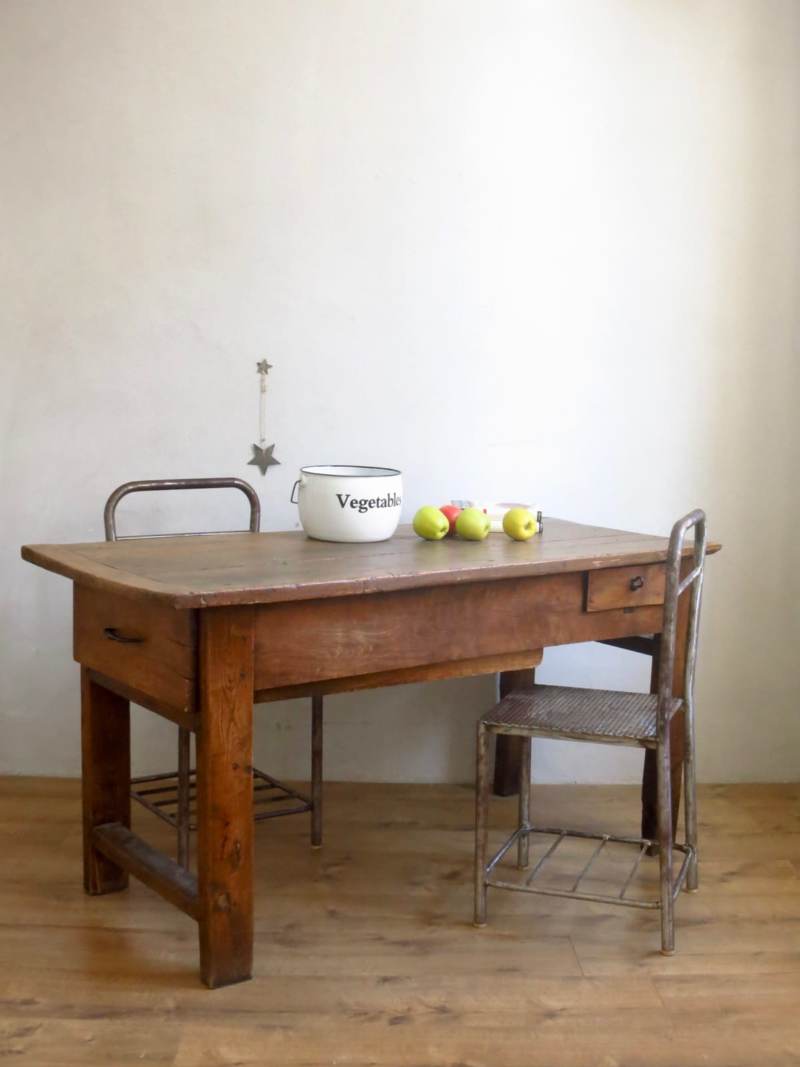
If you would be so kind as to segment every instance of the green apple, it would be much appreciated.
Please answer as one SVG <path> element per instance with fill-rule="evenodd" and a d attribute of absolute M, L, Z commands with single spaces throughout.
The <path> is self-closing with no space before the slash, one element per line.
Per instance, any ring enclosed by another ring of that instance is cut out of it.
<path fill-rule="evenodd" d="M 507 511 L 503 517 L 503 530 L 512 539 L 518 541 L 526 541 L 536 534 L 538 529 L 537 521 L 533 514 L 527 509 L 522 507 L 515 507 Z"/>
<path fill-rule="evenodd" d="M 468 507 L 461 511 L 456 520 L 456 533 L 463 539 L 473 541 L 481 541 L 485 539 L 491 529 L 491 522 L 487 514 L 478 508 Z"/>
<path fill-rule="evenodd" d="M 418 536 L 424 539 L 434 541 L 440 540 L 446 536 L 450 528 L 448 519 L 437 506 L 423 506 L 416 513 L 413 520 L 413 529 Z"/>

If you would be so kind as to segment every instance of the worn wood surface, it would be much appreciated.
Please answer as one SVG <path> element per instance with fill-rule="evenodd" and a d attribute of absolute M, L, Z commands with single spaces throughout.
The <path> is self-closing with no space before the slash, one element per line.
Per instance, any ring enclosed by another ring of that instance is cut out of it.
<path fill-rule="evenodd" d="M 251 976 L 253 948 L 253 850 L 252 722 L 253 704 L 253 608 L 246 606 L 206 610 L 200 617 L 200 727 L 196 737 L 197 839 L 201 979 L 211 988 L 242 981 Z"/>
<path fill-rule="evenodd" d="M 517 792 L 520 776 L 523 747 L 523 739 L 518 737 L 505 736 L 496 738 L 494 761 L 493 792 L 499 796 L 511 796 Z M 512 670 L 501 673 L 498 679 L 498 696 L 500 700 L 515 689 L 525 688 L 535 683 L 535 670 Z"/>
<path fill-rule="evenodd" d="M 657 563 L 641 566 L 615 567 L 587 573 L 586 611 L 592 612 L 621 608 L 661 605 L 664 601 L 665 587 L 665 568 Z"/>
<path fill-rule="evenodd" d="M 651 635 L 647 636 L 638 636 L 623 638 L 602 639 L 599 643 L 650 656 L 655 656 L 657 653 L 657 645 L 658 635 Z"/>
<path fill-rule="evenodd" d="M 98 685 L 92 678 L 87 668 L 81 668 L 81 709 L 84 889 L 92 895 L 115 892 L 128 886 L 128 872 L 97 848 L 93 836 L 94 828 L 104 824 L 113 823 L 130 827 L 130 717 L 128 701 Z"/>
<path fill-rule="evenodd" d="M 80 663 L 110 678 L 123 681 L 132 689 L 148 695 L 161 705 L 186 713 L 193 712 L 195 697 L 195 619 L 192 611 L 174 611 L 169 606 L 85 587 L 76 583 L 74 587 L 73 629 L 74 633 L 74 658 Z M 108 634 L 109 629 L 120 639 L 115 641 Z"/>
<path fill-rule="evenodd" d="M 178 537 L 68 545 L 29 545 L 22 548 L 23 559 L 76 580 L 81 584 L 141 598 L 157 598 L 181 608 L 242 603 L 268 603 L 453 584 L 484 579 L 494 580 L 663 561 L 667 555 L 668 538 L 601 528 L 547 518 L 543 534 L 521 544 L 497 534 L 478 544 L 449 538 L 440 542 L 423 542 L 405 525 L 390 541 L 366 544 L 338 544 L 309 540 L 302 532 L 210 535 L 192 538 Z"/>
<path fill-rule="evenodd" d="M 460 585 L 259 606 L 256 613 L 255 682 L 258 690 L 392 670 L 520 652 L 561 644 L 651 632 L 661 625 L 662 608 L 655 607 L 587 613 L 584 609 L 583 575 L 579 572 L 511 580 L 471 582 Z"/>
<path fill-rule="evenodd" d="M 313 695 L 324 695 L 390 686 L 435 681 L 460 677 L 473 677 L 507 671 L 512 671 L 536 666 L 541 662 L 543 653 L 540 648 L 528 651 L 469 659 L 426 664 L 415 667 L 337 678 L 321 682 L 260 690 L 256 690 L 255 702 L 269 702 Z"/>
<path fill-rule="evenodd" d="M 0 778 L 0 1051 L 5 1062 L 38 1067 L 194 1067 L 205 1064 L 292 1067 L 343 1063 L 356 1067 L 694 1067 L 796 1067 L 800 1054 L 800 786 L 701 786 L 701 889 L 677 901 L 677 954 L 667 959 L 658 953 L 657 915 L 510 893 L 490 894 L 488 927 L 474 931 L 471 918 L 472 794 L 468 788 L 352 784 L 326 786 L 326 843 L 322 852 L 309 851 L 305 820 L 274 820 L 256 826 L 256 958 L 253 981 L 210 993 L 196 982 L 195 923 L 134 880 L 128 892 L 91 901 L 79 890 L 77 836 L 81 790 L 78 781 Z M 533 786 L 534 814 L 544 822 L 636 833 L 638 814 L 636 787 Z M 492 801 L 492 845 L 516 823 L 516 799 Z M 135 812 L 135 829 L 165 849 L 173 844 L 172 832 L 144 811 Z M 656 861 L 645 859 L 644 881 Z"/>
<path fill-rule="evenodd" d="M 197 728 L 198 718 L 197 711 L 183 711 L 153 695 L 136 688 L 117 678 L 111 678 L 99 672 L 90 669 L 90 676 L 98 684 L 112 691 L 130 702 L 156 712 L 177 725 L 193 731 Z"/>
<path fill-rule="evenodd" d="M 135 833 L 118 823 L 110 823 L 95 827 L 92 838 L 95 848 L 121 868 L 130 873 L 193 918 L 198 918 L 198 897 L 196 877 L 160 851 L 155 849 Z"/>

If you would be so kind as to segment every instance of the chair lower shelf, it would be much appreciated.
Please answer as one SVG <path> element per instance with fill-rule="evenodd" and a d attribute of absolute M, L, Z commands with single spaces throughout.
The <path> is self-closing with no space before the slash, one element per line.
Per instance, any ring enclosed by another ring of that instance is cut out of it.
<path fill-rule="evenodd" d="M 253 772 L 254 810 L 254 820 L 258 821 L 311 811 L 313 806 L 309 797 L 254 767 Z M 178 772 L 138 776 L 131 780 L 130 797 L 175 829 L 178 824 Z M 192 770 L 189 775 L 190 783 L 189 830 L 197 830 L 196 813 L 196 771 Z"/>
<path fill-rule="evenodd" d="M 633 898 L 628 895 L 642 861 L 651 849 L 658 848 L 658 843 L 648 839 L 549 827 L 530 826 L 517 829 L 496 852 L 485 868 L 485 884 L 490 887 L 532 894 L 552 896 L 647 909 L 660 909 L 660 899 L 647 899 Z M 636 847 L 637 851 L 632 864 L 617 893 L 593 893 L 579 890 L 594 863 L 609 842 Z M 568 839 L 591 840 L 599 843 L 579 871 L 570 888 L 538 884 L 534 883 L 563 842 Z M 497 866 L 510 849 L 522 839 L 532 835 L 550 836 L 555 839 L 534 864 L 524 880 L 516 882 L 495 876 Z M 694 850 L 690 845 L 674 842 L 673 851 L 683 854 L 683 859 L 673 882 L 672 892 L 673 900 L 677 897 L 685 881 Z"/>

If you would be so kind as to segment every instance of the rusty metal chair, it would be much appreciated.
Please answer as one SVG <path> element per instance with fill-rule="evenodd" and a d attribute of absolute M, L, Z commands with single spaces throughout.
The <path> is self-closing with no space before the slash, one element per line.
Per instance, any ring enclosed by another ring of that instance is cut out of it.
<path fill-rule="evenodd" d="M 136 777 L 131 779 L 131 797 L 152 813 L 177 830 L 177 862 L 188 870 L 190 863 L 190 832 L 196 829 L 193 806 L 195 773 L 191 768 L 191 732 L 179 726 L 177 771 Z M 306 812 L 311 812 L 311 847 L 320 847 L 322 840 L 322 770 L 323 698 L 316 694 L 312 698 L 311 797 L 300 793 L 253 766 L 255 821 Z M 121 485 L 110 494 L 104 509 L 105 540 L 112 541 L 139 539 L 171 535 L 148 534 L 118 536 L 116 528 L 116 509 L 121 500 L 129 494 L 140 492 L 206 489 L 236 489 L 246 496 L 250 506 L 249 532 L 260 531 L 261 508 L 257 493 L 249 483 L 237 478 L 197 478 L 132 481 Z M 180 536 L 206 536 L 201 532 L 193 531 Z M 221 531 L 233 533 L 246 531 Z"/>
<path fill-rule="evenodd" d="M 674 951 L 674 904 L 682 885 L 690 892 L 698 888 L 695 756 L 695 713 L 693 692 L 706 543 L 706 518 L 702 510 L 695 510 L 674 523 L 669 544 L 657 693 L 644 694 L 539 685 L 511 692 L 479 719 L 478 728 L 476 804 L 474 925 L 486 925 L 488 887 L 644 908 L 661 909 L 661 952 L 670 956 Z M 634 746 L 657 751 L 658 840 L 532 825 L 530 814 L 531 746 L 533 736 Z M 489 737 L 500 734 L 522 737 L 518 828 L 488 862 Z M 608 842 L 621 842 L 635 849 L 634 861 L 619 892 L 612 895 L 579 891 L 592 865 Z M 598 842 L 569 889 L 534 884 L 562 841 L 569 838 L 590 839 Z M 682 709 L 684 713 L 685 749 L 684 774 L 685 798 L 685 843 L 673 841 L 670 765 L 670 721 Z M 524 881 L 515 882 L 495 875 L 497 865 L 516 843 L 518 870 L 528 869 L 531 834 L 553 839 Z M 627 896 L 645 853 L 657 850 L 659 859 L 659 892 L 657 900 L 633 899 Z M 682 697 L 676 697 L 673 690 L 679 599 L 690 590 Z M 694 549 L 691 569 L 681 578 L 684 539 L 694 529 Z M 673 868 L 673 851 L 684 854 L 677 875 Z"/>

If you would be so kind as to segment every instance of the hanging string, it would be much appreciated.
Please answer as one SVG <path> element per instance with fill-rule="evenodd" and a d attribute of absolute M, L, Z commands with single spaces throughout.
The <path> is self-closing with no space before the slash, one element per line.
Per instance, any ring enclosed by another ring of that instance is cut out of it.
<path fill-rule="evenodd" d="M 265 430 L 266 418 L 267 373 L 260 373 L 259 415 L 259 444 L 263 447 L 266 441 L 266 434 Z"/>
<path fill-rule="evenodd" d="M 267 376 L 272 367 L 265 358 L 257 363 L 257 370 L 260 378 L 259 389 L 259 437 L 258 444 L 252 444 L 252 457 L 247 463 L 258 467 L 262 475 L 266 474 L 270 466 L 280 465 L 280 461 L 274 457 L 275 444 L 266 445 L 266 416 Z"/>

